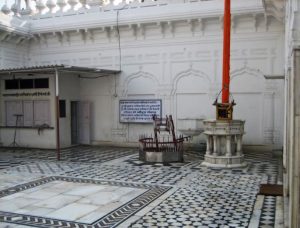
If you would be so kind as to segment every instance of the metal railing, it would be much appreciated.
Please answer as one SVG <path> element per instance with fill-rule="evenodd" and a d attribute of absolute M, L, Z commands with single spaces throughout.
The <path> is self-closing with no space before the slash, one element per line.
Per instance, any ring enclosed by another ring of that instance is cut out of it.
<path fill-rule="evenodd" d="M 141 135 L 139 138 L 139 149 L 142 151 L 161 152 L 172 152 L 183 151 L 183 145 L 184 141 L 188 141 L 190 137 L 185 137 L 181 135 L 177 137 L 176 138 L 175 142 L 171 136 L 164 137 L 160 137 L 157 142 L 152 136 Z"/>

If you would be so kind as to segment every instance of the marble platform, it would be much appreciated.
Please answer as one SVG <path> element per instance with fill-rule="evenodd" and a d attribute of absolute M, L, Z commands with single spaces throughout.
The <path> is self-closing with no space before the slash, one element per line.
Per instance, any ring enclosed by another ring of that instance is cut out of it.
<path fill-rule="evenodd" d="M 0 199 L 1 210 L 7 212 L 23 214 L 35 216 L 43 216 L 49 218 L 61 220 L 66 220 L 83 223 L 93 223 L 98 219 L 140 195 L 148 189 L 144 189 L 116 186 L 100 185 L 89 183 L 77 183 L 58 180 L 12 194 L 1 198 Z"/>

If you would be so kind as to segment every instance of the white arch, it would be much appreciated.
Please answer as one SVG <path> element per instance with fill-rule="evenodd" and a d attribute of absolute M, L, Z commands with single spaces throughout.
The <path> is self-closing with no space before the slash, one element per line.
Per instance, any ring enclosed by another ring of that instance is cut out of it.
<path fill-rule="evenodd" d="M 188 69 L 177 74 L 174 79 L 173 81 L 171 95 L 174 95 L 176 93 L 179 80 L 180 80 L 185 77 L 196 76 L 194 77 L 199 77 L 208 81 L 209 84 L 211 82 L 209 76 L 203 72 L 198 70 L 196 70 L 191 67 L 191 68 Z"/>
<path fill-rule="evenodd" d="M 251 68 L 246 66 L 241 67 L 243 68 L 236 69 L 230 72 L 231 77 L 231 81 L 235 78 L 245 74 L 251 75 L 252 76 L 264 78 L 264 74 L 258 69 Z"/>
<path fill-rule="evenodd" d="M 245 66 L 243 67 L 235 70 L 231 72 L 231 91 L 234 92 L 244 92 L 263 92 L 265 88 L 266 84 L 265 86 L 266 81 L 265 80 L 264 75 L 260 70 L 251 68 Z"/>
<path fill-rule="evenodd" d="M 123 96 L 126 96 L 128 92 L 128 85 L 135 79 L 140 78 L 144 78 L 151 79 L 156 85 L 158 88 L 159 83 L 158 79 L 152 74 L 148 73 L 149 72 L 141 71 L 141 70 L 139 71 L 129 75 L 126 79 L 125 78 L 124 85 Z"/>

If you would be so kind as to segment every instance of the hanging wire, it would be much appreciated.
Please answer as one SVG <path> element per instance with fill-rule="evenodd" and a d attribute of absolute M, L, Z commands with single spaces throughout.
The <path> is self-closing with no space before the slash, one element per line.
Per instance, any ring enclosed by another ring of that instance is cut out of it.
<path fill-rule="evenodd" d="M 122 56 L 121 41 L 120 31 L 119 24 L 119 11 L 122 10 L 123 10 L 129 6 L 126 3 L 122 8 L 118 9 L 116 9 L 117 13 L 116 22 L 116 27 L 118 39 L 118 43 L 119 57 L 119 69 L 121 72 L 122 68 Z"/>
<path fill-rule="evenodd" d="M 119 14 L 120 10 L 122 10 L 126 8 L 127 8 L 128 5 L 126 3 L 121 9 L 117 9 L 116 26 L 118 41 L 119 58 L 119 71 L 122 71 L 122 57 L 121 40 L 119 24 Z M 116 98 L 117 94 L 117 89 L 116 74 L 114 77 L 114 95 Z"/>
<path fill-rule="evenodd" d="M 118 38 L 118 42 L 119 58 L 119 69 L 121 72 L 122 66 L 122 55 L 121 44 L 121 40 L 119 26 L 119 10 L 117 10 L 117 16 L 116 27 Z"/>
<path fill-rule="evenodd" d="M 220 95 L 223 90 L 223 88 L 221 88 L 221 89 L 217 95 L 216 98 L 217 101 Z"/>
<path fill-rule="evenodd" d="M 221 93 L 225 88 L 223 88 L 223 85 L 221 89 L 219 92 L 216 97 L 215 101 L 217 102 L 218 99 Z M 232 94 L 233 93 L 229 93 L 230 96 L 233 101 L 234 99 L 234 98 Z M 231 78 L 229 78 L 229 82 L 231 82 Z"/>

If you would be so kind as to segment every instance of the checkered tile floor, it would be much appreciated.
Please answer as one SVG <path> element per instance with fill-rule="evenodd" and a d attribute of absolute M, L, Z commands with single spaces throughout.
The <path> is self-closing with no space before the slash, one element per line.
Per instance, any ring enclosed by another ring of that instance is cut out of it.
<path fill-rule="evenodd" d="M 124 156 L 135 154 L 137 150 L 130 148 L 120 148 L 116 149 L 111 147 L 103 147 L 77 146 L 79 147 L 74 147 L 66 149 L 61 150 L 61 161 L 73 162 L 86 163 L 100 163 L 118 158 Z M 12 158 L 19 161 L 22 160 L 56 160 L 57 156 L 55 150 L 46 150 L 34 149 L 30 150 L 24 149 L 18 149 L 13 151 L 7 148 L 1 148 L 0 153 L 8 155 Z"/>
<path fill-rule="evenodd" d="M 191 227 L 221 227 L 227 225 L 230 227 L 247 227 L 251 216 L 252 210 L 255 200 L 255 195 L 250 193 L 240 192 L 234 192 L 209 189 L 181 188 L 173 195 L 159 205 L 159 206 L 148 213 L 135 223 L 132 227 L 180 227 L 184 226 Z"/>
<path fill-rule="evenodd" d="M 159 167 L 155 168 L 146 166 L 147 167 L 138 167 L 118 166 L 114 166 L 102 165 L 100 166 L 92 166 L 86 167 L 72 171 L 68 171 L 62 175 L 72 176 L 77 177 L 84 178 L 107 179 L 112 179 L 117 181 L 130 182 L 134 182 L 152 184 L 160 184 L 173 185 L 181 181 L 185 177 L 191 173 L 186 170 L 179 170 L 174 173 L 174 170 L 169 168 L 163 167 Z"/>
<path fill-rule="evenodd" d="M 267 228 L 274 227 L 275 217 L 276 199 L 276 197 L 272 196 L 266 196 L 264 199 L 262 211 L 259 226 L 261 228 Z"/>
<path fill-rule="evenodd" d="M 0 160 L 0 170 L 2 169 L 6 169 L 11 167 L 18 166 L 24 164 L 26 164 L 26 162 L 22 161 L 18 161 L 14 159 L 6 159 L 4 158 Z"/>
<path fill-rule="evenodd" d="M 125 227 L 248 227 L 251 220 L 260 184 L 265 183 L 282 183 L 281 166 L 281 159 L 273 156 L 270 152 L 262 153 L 246 153 L 246 159 L 249 165 L 242 169 L 216 169 L 206 168 L 201 165 L 204 155 L 204 151 L 190 150 L 185 153 L 185 162 L 181 163 L 155 164 L 146 164 L 138 160 L 137 149 L 131 148 L 80 146 L 62 150 L 62 160 L 57 163 L 55 151 L 50 150 L 26 149 L 20 149 L 14 150 L 6 148 L 0 148 L 0 190 L 25 188 L 30 183 L 34 183 L 44 178 L 66 178 L 70 180 L 79 180 L 83 182 L 111 183 L 121 186 L 144 186 L 156 192 L 160 192 L 157 199 L 150 194 L 154 201 L 144 201 L 141 207 L 140 203 L 128 204 L 134 209 L 132 213 L 120 218 L 118 210 L 110 212 L 115 215 L 109 218 L 112 225 L 107 227 L 117 226 Z M 255 224 L 259 227 L 275 227 L 276 197 L 265 196 L 263 201 L 260 215 Z M 1 196 L 0 198 L 0 213 L 4 213 L 0 218 L 0 227 L 19 227 L 23 225 L 36 226 L 34 222 L 29 223 L 22 214 L 7 214 L 1 206 Z M 74 224 L 67 221 L 58 221 L 58 224 Z M 96 225 L 76 224 L 85 227 L 97 227 Z M 42 222 L 39 227 L 53 227 Z M 51 220 L 40 218 L 46 223 Z M 28 217 L 30 221 L 36 218 Z"/>

